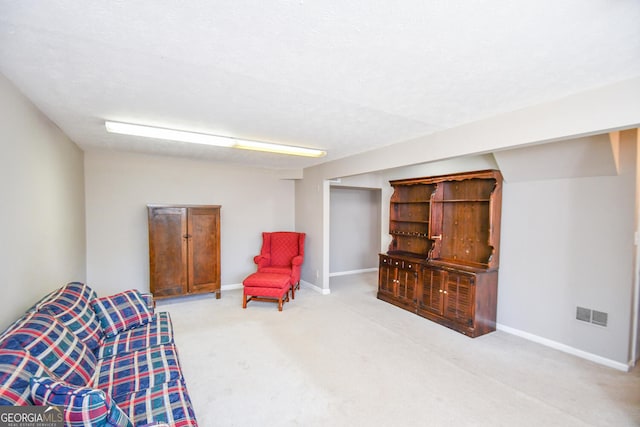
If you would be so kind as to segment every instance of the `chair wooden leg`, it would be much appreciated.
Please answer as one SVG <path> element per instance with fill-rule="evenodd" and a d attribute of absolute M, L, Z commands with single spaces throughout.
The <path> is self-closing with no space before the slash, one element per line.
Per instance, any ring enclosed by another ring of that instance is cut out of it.
<path fill-rule="evenodd" d="M 247 295 L 245 294 L 243 294 L 243 309 L 246 309 L 247 305 Z"/>
<path fill-rule="evenodd" d="M 295 285 L 293 286 L 291 286 L 290 291 L 291 289 L 292 299 L 295 299 Z"/>
<path fill-rule="evenodd" d="M 278 301 L 278 311 L 282 312 L 283 302 L 283 296 L 281 296 Z"/>

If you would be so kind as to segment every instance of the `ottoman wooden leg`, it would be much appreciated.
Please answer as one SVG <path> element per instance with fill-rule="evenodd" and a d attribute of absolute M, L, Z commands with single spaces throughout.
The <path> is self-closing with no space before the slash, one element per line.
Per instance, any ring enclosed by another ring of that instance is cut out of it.
<path fill-rule="evenodd" d="M 281 313 L 283 306 L 283 296 L 281 296 L 278 300 L 278 311 L 280 311 Z"/>

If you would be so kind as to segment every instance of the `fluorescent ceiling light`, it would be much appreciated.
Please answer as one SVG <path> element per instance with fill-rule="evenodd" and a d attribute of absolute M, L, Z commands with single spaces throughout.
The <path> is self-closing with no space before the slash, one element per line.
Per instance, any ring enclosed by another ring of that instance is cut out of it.
<path fill-rule="evenodd" d="M 312 157 L 321 157 L 326 155 L 325 151 L 303 147 L 292 146 L 240 139 L 231 137 L 184 131 L 141 125 L 117 122 L 105 121 L 105 126 L 108 132 L 129 135 L 147 137 L 151 138 L 192 143 L 226 147 L 292 155 Z"/>
<path fill-rule="evenodd" d="M 129 135 L 146 137 L 160 139 L 186 142 L 191 143 L 211 145 L 217 146 L 230 147 L 234 146 L 235 142 L 230 138 L 206 134 L 182 131 L 139 125 L 115 122 L 106 121 L 105 126 L 108 132 Z"/>

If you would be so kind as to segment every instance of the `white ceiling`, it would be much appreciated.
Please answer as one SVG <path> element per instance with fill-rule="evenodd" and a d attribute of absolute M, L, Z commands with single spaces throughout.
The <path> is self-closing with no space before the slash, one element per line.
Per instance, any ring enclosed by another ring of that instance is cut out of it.
<path fill-rule="evenodd" d="M 0 70 L 82 149 L 103 148 L 195 157 L 276 169 L 297 169 L 355 154 L 640 75 L 640 1 L 636 0 L 429 0 L 384 1 L 380 0 L 269 0 L 115 1 L 92 0 L 0 0 Z M 105 119 L 182 129 L 324 149 L 330 153 L 322 160 L 203 146 L 174 145 L 166 142 L 107 134 L 103 125 Z"/>

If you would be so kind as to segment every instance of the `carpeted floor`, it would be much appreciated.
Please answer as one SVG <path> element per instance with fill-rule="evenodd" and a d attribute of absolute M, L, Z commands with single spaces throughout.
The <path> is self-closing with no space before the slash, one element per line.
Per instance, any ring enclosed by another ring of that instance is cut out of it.
<path fill-rule="evenodd" d="M 625 374 L 499 331 L 474 340 L 376 299 L 376 273 L 332 277 L 330 295 L 326 296 L 304 288 L 278 313 L 276 303 L 250 302 L 246 311 L 241 308 L 242 290 L 223 291 L 221 300 L 205 296 L 160 301 L 157 309 L 171 312 L 185 378 L 201 426 L 576 426 L 640 426 L 640 369 Z"/>

